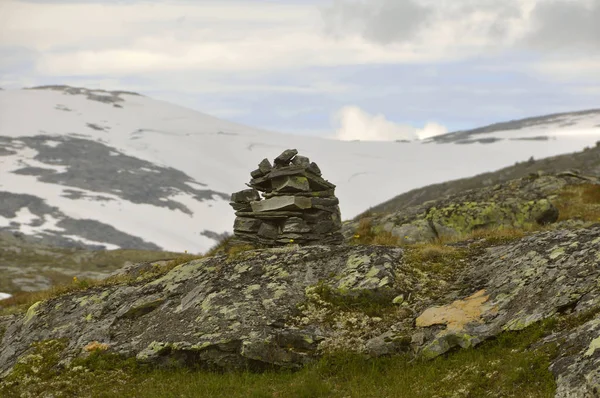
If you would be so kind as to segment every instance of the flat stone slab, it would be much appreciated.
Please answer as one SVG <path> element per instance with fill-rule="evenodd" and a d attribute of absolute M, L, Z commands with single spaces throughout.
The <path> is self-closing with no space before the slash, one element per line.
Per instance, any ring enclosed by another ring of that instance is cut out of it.
<path fill-rule="evenodd" d="M 278 177 L 272 180 L 272 190 L 283 193 L 287 193 L 306 192 L 310 191 L 309 183 L 307 178 L 303 176 L 281 176 L 283 177 Z"/>
<path fill-rule="evenodd" d="M 267 212 L 271 211 L 294 210 L 303 210 L 312 208 L 312 198 L 291 196 L 279 196 L 251 203 L 253 212 Z"/>
<path fill-rule="evenodd" d="M 260 200 L 260 196 L 257 190 L 253 189 L 247 189 L 237 192 L 233 193 L 231 196 L 231 202 L 236 203 L 249 203 L 252 201 Z"/>
<path fill-rule="evenodd" d="M 234 231 L 249 232 L 257 232 L 261 225 L 261 221 L 256 219 L 249 218 L 245 218 L 237 217 L 234 222 Z"/>
<path fill-rule="evenodd" d="M 290 217 L 302 217 L 303 213 L 300 211 L 284 211 L 262 212 L 250 212 L 252 211 L 246 212 L 235 212 L 236 217 L 243 217 L 254 218 L 262 220 L 277 220 L 286 219 Z"/>
<path fill-rule="evenodd" d="M 298 154 L 298 151 L 295 149 L 289 149 L 287 150 L 286 150 L 281 154 L 274 160 L 275 165 L 287 165 L 292 159 L 292 158 Z"/>
<path fill-rule="evenodd" d="M 334 194 L 334 190 L 326 190 L 322 191 L 300 192 L 294 193 L 294 196 L 304 196 L 308 197 L 317 198 L 337 199 Z M 265 198 L 269 198 L 277 196 L 289 196 L 285 193 L 273 192 L 272 192 L 262 194 Z"/>
<path fill-rule="evenodd" d="M 333 190 L 336 186 L 321 177 L 308 171 L 303 166 L 286 166 L 278 169 L 274 169 L 269 173 L 262 177 L 252 179 L 249 185 L 254 188 L 261 190 L 270 190 L 272 181 L 278 177 L 289 176 L 302 176 L 307 178 L 309 182 L 311 190 L 316 191 Z"/>

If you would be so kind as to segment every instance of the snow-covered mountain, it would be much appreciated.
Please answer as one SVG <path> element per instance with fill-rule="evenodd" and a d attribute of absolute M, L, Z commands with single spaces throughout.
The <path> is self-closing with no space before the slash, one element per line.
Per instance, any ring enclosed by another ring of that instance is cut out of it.
<path fill-rule="evenodd" d="M 580 150 L 600 140 L 600 110 L 550 116 L 516 127 L 515 122 L 503 129 L 474 130 L 417 142 L 347 142 L 269 132 L 218 119 L 202 113 L 128 92 L 79 89 L 63 86 L 51 86 L 43 88 L 0 91 L 0 229 L 43 237 L 45 242 L 63 245 L 73 243 L 110 248 L 141 248 L 201 252 L 213 245 L 220 235 L 231 231 L 235 214 L 228 204 L 229 193 L 245 188 L 250 173 L 264 157 L 272 159 L 287 148 L 294 148 L 320 165 L 324 178 L 336 184 L 343 218 L 350 218 L 398 194 L 414 188 L 493 170 L 533 157 L 538 158 Z"/>

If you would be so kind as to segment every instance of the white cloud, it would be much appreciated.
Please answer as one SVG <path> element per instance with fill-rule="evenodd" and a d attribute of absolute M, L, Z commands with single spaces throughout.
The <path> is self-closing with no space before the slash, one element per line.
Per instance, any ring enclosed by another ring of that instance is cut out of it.
<path fill-rule="evenodd" d="M 503 2 L 480 0 L 475 6 L 468 0 L 436 2 L 434 7 L 426 1 L 396 0 L 379 0 L 372 2 L 337 2 L 321 17 L 321 10 L 313 4 L 234 1 L 106 3 L 30 3 L 14 0 L 1 0 L 0 5 L 0 46 L 24 47 L 35 53 L 37 73 L 50 76 L 102 75 L 107 76 L 143 73 L 197 71 L 260 71 L 309 67 L 363 64 L 420 63 L 457 60 L 510 47 L 520 40 L 527 30 L 526 17 L 536 0 L 507 0 Z M 325 35 L 332 19 L 342 24 L 366 17 L 356 31 L 344 29 L 343 34 Z M 399 22 L 400 15 L 405 22 Z"/>
<path fill-rule="evenodd" d="M 398 124 L 388 120 L 383 114 L 372 115 L 356 106 L 345 106 L 338 111 L 333 117 L 333 122 L 336 133 L 335 138 L 342 140 L 383 141 L 406 140 L 424 139 L 446 133 L 447 129 L 443 126 L 434 122 L 428 122 L 422 129 L 408 125 Z"/>
<path fill-rule="evenodd" d="M 360 37 L 346 37 L 340 40 L 323 36 L 319 9 L 310 4 L 278 4 L 267 2 L 250 3 L 241 1 L 216 2 L 218 1 L 120 4 L 35 4 L 11 0 L 1 0 L 0 5 L 0 46 L 24 47 L 37 52 L 38 56 L 34 61 L 39 74 L 54 76 L 92 75 L 99 74 L 105 76 L 166 71 L 257 71 L 314 66 L 333 66 L 360 63 L 420 62 L 435 59 L 434 54 L 420 51 L 410 46 L 401 46 L 391 51 Z"/>
<path fill-rule="evenodd" d="M 598 29 L 592 17 L 598 14 L 600 0 L 569 0 L 573 7 L 565 7 L 567 0 L 322 0 L 321 5 L 333 4 L 329 7 L 318 7 L 316 2 L 287 2 L 235 0 L 172 1 L 83 1 L 75 2 L 0 0 L 0 47 L 17 53 L 0 52 L 0 86 L 11 87 L 52 82 L 137 91 L 167 91 L 187 94 L 237 92 L 315 94 L 344 97 L 342 103 L 358 103 L 366 98 L 360 81 L 355 81 L 350 72 L 336 83 L 306 71 L 352 65 L 414 64 L 437 65 L 433 72 L 443 74 L 444 62 L 488 59 L 494 66 L 507 72 L 527 73 L 550 80 L 600 79 L 598 56 L 593 54 L 566 55 L 549 51 L 542 34 L 559 22 L 562 11 L 569 10 L 569 37 L 587 39 L 589 51 L 599 47 L 592 45 Z M 377 96 L 390 95 L 393 90 L 412 90 L 427 94 L 437 91 L 437 81 L 420 84 L 417 78 L 413 88 L 399 85 L 381 88 Z M 568 47 L 557 28 L 552 37 L 551 48 L 562 51 Z M 463 94 L 486 89 L 472 83 Z M 563 7 L 541 7 L 540 4 L 561 3 Z M 423 135 L 433 134 L 434 128 L 421 128 Z M 520 58 L 519 64 L 505 65 L 512 58 Z M 299 77 L 302 69 L 302 79 L 289 79 L 292 73 Z M 537 40 L 526 40 L 536 34 Z"/>
<path fill-rule="evenodd" d="M 422 140 L 444 134 L 448 133 L 448 129 L 444 126 L 435 122 L 427 122 L 423 129 L 417 129 L 416 134 L 418 139 Z"/>
<path fill-rule="evenodd" d="M 333 6 L 319 8 L 313 3 L 291 3 L 232 1 L 106 2 L 53 3 L 0 0 L 0 47 L 21 48 L 20 55 L 26 54 L 39 76 L 82 76 L 99 75 L 105 77 L 159 73 L 179 75 L 183 72 L 264 72 L 285 69 L 345 65 L 427 63 L 454 61 L 514 49 L 545 48 L 544 37 L 555 47 L 562 43 L 555 34 L 551 37 L 543 32 L 554 29 L 559 11 L 568 11 L 570 37 L 594 38 L 598 28 L 587 11 L 600 13 L 600 0 L 551 1 L 547 0 L 424 0 L 322 1 Z M 574 74 L 589 67 L 576 63 L 567 69 Z M 303 90 L 295 87 L 281 87 L 282 91 Z M 554 66 L 548 71 L 565 74 Z M 2 60 L 11 58 L 10 54 L 3 54 Z"/>

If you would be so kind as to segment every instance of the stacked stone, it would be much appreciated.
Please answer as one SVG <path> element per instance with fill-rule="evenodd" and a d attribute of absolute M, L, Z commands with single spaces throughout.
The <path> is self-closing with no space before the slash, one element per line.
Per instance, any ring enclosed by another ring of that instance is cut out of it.
<path fill-rule="evenodd" d="M 341 232 L 341 219 L 338 200 L 335 196 L 335 185 L 322 178 L 321 171 L 315 162 L 310 162 L 309 158 L 299 155 L 296 149 L 288 149 L 274 159 L 273 165 L 266 158 L 259 164 L 257 169 L 251 172 L 252 178 L 248 189 L 232 194 L 230 205 L 234 208 L 236 216 L 234 227 L 234 233 L 238 240 L 261 245 L 274 246 L 296 243 L 301 245 L 320 244 L 340 244 L 344 241 Z M 262 191 L 263 197 L 258 193 Z"/>

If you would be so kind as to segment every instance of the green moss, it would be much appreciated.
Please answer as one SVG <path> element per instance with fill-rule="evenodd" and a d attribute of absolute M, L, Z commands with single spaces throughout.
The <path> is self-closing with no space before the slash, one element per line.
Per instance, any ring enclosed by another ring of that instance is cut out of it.
<path fill-rule="evenodd" d="M 357 290 L 335 289 L 324 283 L 325 282 L 321 282 L 313 288 L 312 292 L 317 295 L 322 300 L 332 305 L 340 311 L 358 311 L 372 317 L 381 317 L 396 310 L 393 300 L 397 296 L 397 292 L 390 289 L 383 288 L 377 291 L 369 290 Z"/>
<path fill-rule="evenodd" d="M 40 396 L 44 389 L 43 385 L 61 376 L 57 367 L 60 357 L 60 355 L 66 346 L 66 340 L 47 340 L 45 341 L 33 343 L 27 353 L 21 356 L 9 375 L 0 381 L 0 396 L 22 396 L 18 393 L 27 391 L 33 396 Z"/>
<path fill-rule="evenodd" d="M 425 218 L 430 221 L 443 226 L 448 227 L 461 234 L 467 234 L 481 228 L 496 228 L 501 226 L 515 228 L 528 228 L 535 223 L 539 216 L 552 208 L 552 204 L 546 199 L 518 203 L 472 202 L 454 203 L 442 208 L 435 208 L 430 209 Z"/>
<path fill-rule="evenodd" d="M 37 309 L 40 305 L 42 301 L 38 301 L 30 306 L 27 311 L 24 320 L 24 324 L 26 324 L 30 322 L 37 314 Z"/>
<path fill-rule="evenodd" d="M 549 258 L 553 260 L 565 254 L 565 249 L 561 247 L 557 248 L 556 248 L 550 253 Z"/>
<path fill-rule="evenodd" d="M 68 368 L 62 369 L 57 368 L 59 354 L 64 346 L 53 343 L 43 343 L 31 353 L 38 355 L 35 363 L 24 361 L 9 378 L 0 384 L 0 396 L 39 396 L 50 390 L 57 396 L 124 397 L 225 397 L 229 398 L 254 397 L 359 397 L 374 398 L 378 397 L 421 398 L 460 396 L 469 397 L 481 396 L 547 398 L 553 397 L 556 389 L 554 378 L 548 369 L 553 353 L 552 346 L 530 349 L 546 332 L 540 323 L 521 332 L 502 333 L 497 339 L 481 344 L 477 349 L 464 349 L 429 361 L 417 360 L 402 356 L 374 359 L 366 359 L 360 355 L 343 352 L 326 356 L 298 371 L 268 371 L 261 373 L 195 371 L 178 367 L 160 369 L 140 365 L 134 361 L 109 352 L 94 352 L 86 358 L 76 358 Z M 35 373 L 31 365 L 43 367 Z M 30 378 L 35 381 L 26 382 Z"/>
<path fill-rule="evenodd" d="M 471 254 L 468 248 L 456 248 L 449 246 L 437 244 L 418 244 L 405 247 L 404 260 L 409 267 L 429 273 L 434 273 L 437 277 L 442 277 L 451 275 L 462 267 Z"/>

